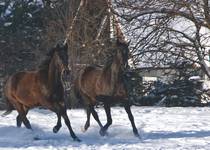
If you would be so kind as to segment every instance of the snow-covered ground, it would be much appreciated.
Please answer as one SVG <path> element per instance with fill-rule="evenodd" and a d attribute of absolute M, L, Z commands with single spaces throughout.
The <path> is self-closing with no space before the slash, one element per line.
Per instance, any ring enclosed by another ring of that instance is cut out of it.
<path fill-rule="evenodd" d="M 132 107 L 132 111 L 135 118 L 136 124 L 142 136 L 142 140 L 137 139 L 133 135 L 130 123 L 123 108 L 117 107 L 113 108 L 112 107 L 113 125 L 109 128 L 107 137 L 102 137 L 98 134 L 99 128 L 97 124 L 93 118 L 91 118 L 91 125 L 88 131 L 83 133 L 81 129 L 86 119 L 85 111 L 81 110 L 68 110 L 68 115 L 71 121 L 72 126 L 75 132 L 82 141 L 81 143 L 75 142 L 70 138 L 67 128 L 64 124 L 59 133 L 55 134 L 51 131 L 56 122 L 56 115 L 53 113 L 47 110 L 34 109 L 29 112 L 28 116 L 34 131 L 28 130 L 24 127 L 20 128 L 16 128 L 16 116 L 18 112 L 14 111 L 9 115 L 5 117 L 0 117 L 0 149 L 6 149 L 10 150 L 15 149 L 25 149 L 29 150 L 36 149 L 73 149 L 88 150 L 125 149 L 129 149 L 133 150 L 138 149 L 188 149 L 190 150 L 195 149 L 210 149 L 210 108 L 175 108 L 153 107 Z M 103 123 L 107 122 L 103 109 L 99 108 L 97 110 Z M 41 140 L 34 140 L 38 138 Z"/>

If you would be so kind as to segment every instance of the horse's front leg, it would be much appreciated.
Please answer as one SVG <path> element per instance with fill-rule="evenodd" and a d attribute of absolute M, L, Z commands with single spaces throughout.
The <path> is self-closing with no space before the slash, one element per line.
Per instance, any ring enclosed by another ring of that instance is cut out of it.
<path fill-rule="evenodd" d="M 66 108 L 64 106 L 58 105 L 59 106 L 57 112 L 60 116 L 62 116 L 65 122 L 65 123 L 69 130 L 70 134 L 74 141 L 76 141 L 80 142 L 81 141 L 75 134 L 71 126 L 70 121 L 68 117 L 66 112 Z"/>
<path fill-rule="evenodd" d="M 135 125 L 134 118 L 130 109 L 131 105 L 130 105 L 129 101 L 127 101 L 124 103 L 124 107 L 128 115 L 128 117 L 131 123 L 133 130 L 134 135 L 139 138 L 141 138 L 141 136 L 139 134 L 137 129 Z"/>
<path fill-rule="evenodd" d="M 111 114 L 110 105 L 108 103 L 104 103 L 104 107 L 106 114 L 107 118 L 107 122 L 105 126 L 100 130 L 100 135 L 105 136 L 106 134 L 106 132 L 108 128 L 112 123 L 112 119 Z"/>
<path fill-rule="evenodd" d="M 63 117 L 64 120 L 67 127 L 68 127 L 70 134 L 74 141 L 81 141 L 75 134 L 71 126 L 69 119 L 67 115 L 65 106 L 61 105 L 63 104 L 55 103 L 45 103 L 47 104 L 43 106 L 47 106 L 47 108 L 51 110 L 57 114 L 58 118 L 57 124 L 59 127 L 59 123 L 61 123 L 61 118 L 59 117 Z"/>
<path fill-rule="evenodd" d="M 59 112 L 61 108 L 59 107 L 63 107 L 62 104 L 54 103 L 49 102 L 51 101 L 42 100 L 43 104 L 43 106 L 44 106 L 50 110 L 56 113 L 57 117 L 57 123 L 53 128 L 53 132 L 56 133 L 59 131 L 62 125 L 61 122 L 61 116 L 60 112 Z"/>
<path fill-rule="evenodd" d="M 54 125 L 53 132 L 56 133 L 60 130 L 60 129 L 62 125 L 61 122 L 61 115 L 58 113 L 56 113 L 57 117 L 57 123 L 55 127 Z"/>

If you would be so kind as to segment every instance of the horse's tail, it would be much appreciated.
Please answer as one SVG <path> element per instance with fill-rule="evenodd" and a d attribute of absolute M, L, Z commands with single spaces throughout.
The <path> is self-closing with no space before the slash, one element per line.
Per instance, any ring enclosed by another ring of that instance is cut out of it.
<path fill-rule="evenodd" d="M 2 117 L 6 116 L 11 113 L 14 109 L 14 106 L 10 103 L 8 99 L 6 99 L 6 104 L 7 108 L 5 112 L 1 115 Z"/>

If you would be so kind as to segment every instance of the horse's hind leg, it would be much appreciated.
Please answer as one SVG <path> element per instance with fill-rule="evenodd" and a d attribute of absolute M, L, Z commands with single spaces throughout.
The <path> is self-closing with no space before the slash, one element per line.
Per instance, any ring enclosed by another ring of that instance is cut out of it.
<path fill-rule="evenodd" d="M 53 131 L 55 133 L 57 133 L 60 129 L 62 125 L 61 122 L 61 115 L 57 113 L 56 114 L 58 119 L 57 122 L 56 126 L 54 126 Z"/>
<path fill-rule="evenodd" d="M 29 121 L 26 116 L 28 112 L 29 109 L 28 108 L 23 106 L 24 105 L 18 104 L 20 105 L 16 107 L 18 112 L 18 115 L 16 119 L 17 119 L 17 126 L 20 127 L 22 122 L 23 122 L 23 123 L 27 129 L 32 129 L 31 126 L 30 122 Z"/>
<path fill-rule="evenodd" d="M 140 136 L 134 122 L 134 118 L 132 114 L 130 109 L 130 105 L 128 101 L 124 103 L 124 107 L 127 113 L 133 129 L 133 132 L 135 136 L 140 138 Z"/>
<path fill-rule="evenodd" d="M 18 114 L 17 118 L 16 116 L 17 127 L 21 127 L 22 122 L 20 114 Z"/>
<path fill-rule="evenodd" d="M 96 120 L 102 130 L 103 127 L 99 119 L 97 112 L 95 110 L 93 105 L 89 105 L 90 112 L 91 112 L 95 120 Z"/>
<path fill-rule="evenodd" d="M 32 129 L 31 125 L 29 121 L 26 116 L 25 117 L 24 115 L 22 119 L 24 124 L 27 129 Z"/>
<path fill-rule="evenodd" d="M 112 119 L 111 114 L 110 105 L 106 103 L 105 102 L 104 107 L 107 117 L 107 122 L 105 126 L 100 130 L 100 135 L 104 136 L 105 134 L 106 136 L 106 132 L 108 128 L 112 123 Z"/>

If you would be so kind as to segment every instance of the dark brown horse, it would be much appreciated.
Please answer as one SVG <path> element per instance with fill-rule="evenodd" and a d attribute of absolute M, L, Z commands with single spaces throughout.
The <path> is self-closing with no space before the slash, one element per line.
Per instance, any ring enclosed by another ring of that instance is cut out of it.
<path fill-rule="evenodd" d="M 21 127 L 22 121 L 26 128 L 31 129 L 30 123 L 26 116 L 30 108 L 38 106 L 42 106 L 49 109 L 57 114 L 58 119 L 57 124 L 53 129 L 53 132 L 57 133 L 61 126 L 61 116 L 62 116 L 68 128 L 72 138 L 77 141 L 80 141 L 72 130 L 69 119 L 67 115 L 66 110 L 64 103 L 64 89 L 63 82 L 67 82 L 69 74 L 68 63 L 68 55 L 67 51 L 68 47 L 67 44 L 63 46 L 58 45 L 50 51 L 47 58 L 44 62 L 40 67 L 40 69 L 33 71 L 26 71 L 18 72 L 13 75 L 9 77 L 5 85 L 5 95 L 7 99 L 8 105 L 8 110 L 3 114 L 5 115 L 9 114 L 13 109 L 17 109 L 18 115 L 16 119 L 17 123 L 17 127 Z"/>
<path fill-rule="evenodd" d="M 124 42 L 117 40 L 116 48 L 115 49 L 115 53 L 111 61 L 108 62 L 103 68 L 92 66 L 86 67 L 81 73 L 78 77 L 75 82 L 75 92 L 77 97 L 85 104 L 87 112 L 87 120 L 84 127 L 84 130 L 87 130 L 90 125 L 90 115 L 92 114 L 94 118 L 98 123 L 101 129 L 99 133 L 103 136 L 105 135 L 108 128 L 112 123 L 111 113 L 110 110 L 110 106 L 112 103 L 119 102 L 123 104 L 132 125 L 134 134 L 135 136 L 140 137 L 137 129 L 135 125 L 133 116 L 130 109 L 130 101 L 129 101 L 123 80 L 123 73 L 128 63 L 128 44 Z M 103 102 L 105 110 L 107 117 L 107 123 L 103 127 L 94 108 L 97 102 Z"/>

